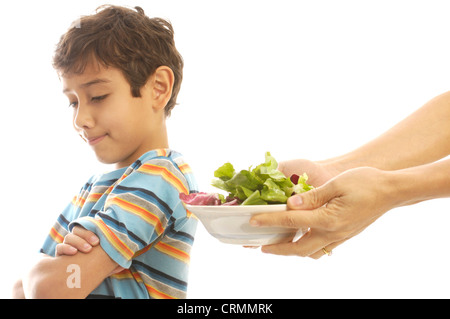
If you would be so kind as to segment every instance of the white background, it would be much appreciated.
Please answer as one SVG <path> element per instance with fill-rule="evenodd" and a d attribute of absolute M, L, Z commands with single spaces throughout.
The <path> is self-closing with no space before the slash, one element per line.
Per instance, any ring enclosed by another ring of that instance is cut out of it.
<path fill-rule="evenodd" d="M 185 154 L 196 175 L 202 190 L 212 190 L 209 184 L 217 167 L 229 160 L 239 169 L 262 162 L 267 150 L 279 161 L 293 158 L 324 159 L 349 151 L 377 136 L 435 96 L 450 88 L 450 9 L 446 1 L 284 1 L 228 1 L 109 1 L 114 4 L 141 5 L 148 15 L 169 19 L 175 28 L 177 45 L 185 60 L 184 80 L 177 105 L 168 121 L 171 147 Z M 71 127 L 71 112 L 51 63 L 54 46 L 73 20 L 90 13 L 104 1 L 4 1 L 0 14 L 1 68 L 0 102 L 1 166 L 0 297 L 8 298 L 11 284 L 29 264 L 29 260 L 38 250 L 55 219 L 88 178 L 102 167 Z M 333 255 L 316 261 L 297 257 L 280 257 L 221 243 L 208 235 L 200 224 L 192 254 L 188 298 L 450 298 L 449 222 L 449 199 L 441 199 L 391 211 L 361 234 L 336 249 Z"/>

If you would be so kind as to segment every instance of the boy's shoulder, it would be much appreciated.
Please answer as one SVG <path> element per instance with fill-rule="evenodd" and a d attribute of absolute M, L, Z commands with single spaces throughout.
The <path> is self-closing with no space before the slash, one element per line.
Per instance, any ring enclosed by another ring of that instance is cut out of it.
<path fill-rule="evenodd" d="M 186 163 L 182 154 L 173 150 L 169 149 L 155 149 L 144 154 L 131 166 L 130 166 L 129 170 L 138 170 L 143 167 L 151 167 L 163 169 L 164 168 L 170 171 L 178 171 L 184 174 L 191 172 L 187 163 Z"/>
<path fill-rule="evenodd" d="M 157 149 L 148 152 L 143 155 L 134 163 L 128 168 L 123 177 L 125 177 L 135 172 L 152 176 L 159 176 L 168 183 L 176 188 L 180 192 L 189 193 L 198 189 L 190 167 L 185 161 L 183 155 L 180 153 L 170 149 Z"/>

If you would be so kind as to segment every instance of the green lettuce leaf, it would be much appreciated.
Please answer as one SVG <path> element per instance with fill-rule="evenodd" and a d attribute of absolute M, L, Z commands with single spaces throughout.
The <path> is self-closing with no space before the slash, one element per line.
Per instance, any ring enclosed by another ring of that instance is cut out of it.
<path fill-rule="evenodd" d="M 244 205 L 286 204 L 288 198 L 295 193 L 299 193 L 307 191 L 314 188 L 306 183 L 308 178 L 306 173 L 299 177 L 296 185 L 278 169 L 278 164 L 274 157 L 268 152 L 265 153 L 265 162 L 256 166 L 253 170 L 251 167 L 247 170 L 236 171 L 231 163 L 226 163 L 217 169 L 214 173 L 215 178 L 212 182 L 213 186 L 228 192 L 228 198 L 237 198 Z"/>

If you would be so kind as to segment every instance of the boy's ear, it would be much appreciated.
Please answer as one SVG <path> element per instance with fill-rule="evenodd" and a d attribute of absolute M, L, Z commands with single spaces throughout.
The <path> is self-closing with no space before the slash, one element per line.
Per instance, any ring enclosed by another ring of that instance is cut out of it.
<path fill-rule="evenodd" d="M 159 110 L 164 109 L 170 99 L 172 95 L 172 90 L 174 82 L 174 76 L 173 72 L 170 67 L 165 66 L 161 66 L 157 68 L 153 75 L 150 79 L 151 81 L 152 97 L 154 102 L 152 107 Z"/>

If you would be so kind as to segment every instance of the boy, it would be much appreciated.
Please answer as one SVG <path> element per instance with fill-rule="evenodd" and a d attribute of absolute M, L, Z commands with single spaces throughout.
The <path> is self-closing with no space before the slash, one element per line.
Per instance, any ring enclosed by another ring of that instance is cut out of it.
<path fill-rule="evenodd" d="M 161 19 L 147 17 L 141 8 L 130 9 L 116 6 L 99 7 L 96 14 L 83 17 L 60 38 L 54 57 L 54 66 L 63 82 L 63 91 L 73 109 L 73 124 L 78 134 L 91 146 L 100 162 L 116 165 L 114 171 L 89 179 L 80 192 L 58 218 L 41 250 L 44 255 L 15 287 L 15 295 L 36 298 L 75 298 L 98 297 L 131 298 L 184 298 L 186 293 L 189 256 L 197 221 L 185 210 L 179 199 L 179 193 L 196 192 L 196 186 L 191 171 L 179 153 L 169 149 L 165 121 L 175 104 L 182 77 L 183 60 L 174 46 L 172 25 Z M 64 238 L 80 239 L 86 231 L 94 232 L 101 242 L 88 252 L 60 255 L 55 252 L 57 245 L 63 242 Z"/>

